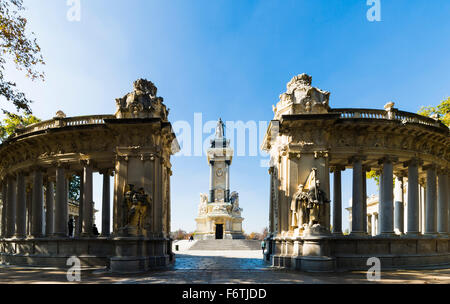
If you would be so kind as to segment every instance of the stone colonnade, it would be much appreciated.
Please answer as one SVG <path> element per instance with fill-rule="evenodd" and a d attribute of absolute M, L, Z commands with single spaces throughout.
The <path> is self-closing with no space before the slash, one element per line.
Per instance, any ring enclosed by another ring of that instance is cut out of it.
<path fill-rule="evenodd" d="M 53 237 L 69 237 L 68 224 L 69 219 L 68 214 L 69 181 L 73 173 L 68 165 L 56 163 L 53 169 L 40 167 L 35 167 L 30 171 L 20 171 L 13 175 L 5 176 L 1 184 L 3 206 L 1 220 L 1 237 L 22 239 L 28 237 L 32 238 Z M 74 223 L 74 236 L 93 237 L 93 230 L 94 204 L 92 195 L 93 191 L 93 167 L 91 161 L 82 161 L 83 171 L 77 175 L 82 176 L 79 205 L 80 219 L 79 223 Z M 111 207 L 110 196 L 110 177 L 112 170 L 104 169 L 100 171 L 103 176 L 102 217 L 102 236 L 110 236 L 110 211 Z M 31 196 L 27 196 L 27 189 L 31 192 Z M 31 197 L 31 202 L 26 201 Z"/>
<path fill-rule="evenodd" d="M 395 159 L 385 157 L 381 159 L 379 163 L 382 167 L 380 171 L 379 198 L 379 213 L 378 217 L 379 229 L 377 234 L 383 236 L 395 236 L 395 231 L 408 236 L 428 235 L 433 236 L 447 236 L 449 232 L 449 194 L 448 171 L 433 164 L 422 167 L 422 174 L 426 175 L 425 196 L 426 204 L 424 217 L 425 221 L 424 230 L 420 228 L 419 191 L 419 167 L 422 162 L 414 158 L 397 165 L 407 169 L 394 173 L 393 169 Z M 352 196 L 351 235 L 366 235 L 371 233 L 368 229 L 369 225 L 364 223 L 362 219 L 367 218 L 366 213 L 367 194 L 365 193 L 363 185 L 366 179 L 367 168 L 363 170 L 361 157 L 355 157 L 350 160 L 353 169 Z M 341 172 L 345 167 L 337 166 L 332 169 L 334 176 L 333 211 L 333 234 L 342 234 L 342 205 Z M 405 204 L 404 196 L 405 186 L 405 179 L 407 179 L 407 200 L 406 217 L 404 212 Z M 393 189 L 393 181 L 395 177 L 395 189 Z M 407 228 L 403 232 L 405 224 Z"/>

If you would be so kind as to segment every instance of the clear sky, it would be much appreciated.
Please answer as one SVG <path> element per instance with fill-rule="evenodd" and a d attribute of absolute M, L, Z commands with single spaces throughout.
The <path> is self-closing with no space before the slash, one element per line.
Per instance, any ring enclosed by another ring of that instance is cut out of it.
<path fill-rule="evenodd" d="M 285 0 L 281 1 L 199 0 L 121 0 L 80 0 L 81 8 L 80 21 L 68 22 L 67 15 L 69 8 L 65 0 L 25 0 L 30 29 L 35 32 L 47 64 L 44 68 L 47 81 L 34 83 L 25 79 L 22 73 L 10 69 L 7 74 L 33 101 L 34 114 L 43 119 L 51 119 L 58 109 L 70 116 L 97 114 L 111 114 L 115 112 L 115 99 L 131 91 L 133 80 L 146 78 L 154 82 L 170 110 L 169 121 L 186 121 L 194 128 L 194 113 L 201 113 L 203 122 L 214 120 L 268 122 L 273 116 L 272 107 L 286 88 L 286 83 L 296 74 L 307 73 L 313 76 L 313 85 L 331 92 L 330 107 L 382 108 L 387 101 L 394 101 L 399 109 L 415 112 L 423 105 L 435 105 L 450 94 L 450 1 L 381 0 L 381 21 L 370 22 L 365 15 L 371 7 L 365 0 Z M 268 224 L 269 194 L 269 176 L 266 168 L 260 166 L 262 153 L 255 156 L 235 156 L 231 169 L 231 191 L 239 191 L 245 232 L 260 231 Z M 205 156 L 179 156 L 173 157 L 172 196 L 172 229 L 194 230 L 200 192 L 208 192 L 209 171 Z M 346 208 L 351 195 L 351 170 L 343 173 L 343 201 Z M 101 207 L 101 179 L 96 176 L 94 195 L 97 210 Z M 377 190 L 371 181 L 368 186 L 369 195 Z M 202 142 L 211 134 L 204 132 Z"/>

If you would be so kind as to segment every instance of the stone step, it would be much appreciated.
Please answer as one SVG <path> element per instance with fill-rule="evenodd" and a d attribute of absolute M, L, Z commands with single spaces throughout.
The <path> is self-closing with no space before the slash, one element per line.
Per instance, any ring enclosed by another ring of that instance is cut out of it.
<path fill-rule="evenodd" d="M 261 242 L 256 240 L 223 239 L 221 240 L 199 240 L 193 245 L 188 250 L 261 250 Z"/>

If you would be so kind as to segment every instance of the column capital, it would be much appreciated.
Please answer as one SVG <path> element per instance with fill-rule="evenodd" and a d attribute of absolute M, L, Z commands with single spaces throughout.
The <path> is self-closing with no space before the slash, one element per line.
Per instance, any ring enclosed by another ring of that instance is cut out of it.
<path fill-rule="evenodd" d="M 343 171 L 345 171 L 345 166 L 343 165 L 336 165 L 334 166 L 330 166 L 330 172 Z"/>
<path fill-rule="evenodd" d="M 430 164 L 422 166 L 422 170 L 424 171 L 431 170 L 429 169 L 434 170 L 438 169 L 437 168 L 437 165 L 433 163 Z"/>
<path fill-rule="evenodd" d="M 348 160 L 348 163 L 351 164 L 352 164 L 356 161 L 362 161 L 367 159 L 367 156 L 363 155 L 353 155 L 355 156 L 351 156 Z"/>
<path fill-rule="evenodd" d="M 423 161 L 418 158 L 413 158 L 409 160 L 404 162 L 403 165 L 404 167 L 408 167 L 412 165 L 413 166 L 421 166 L 423 163 Z"/>
<path fill-rule="evenodd" d="M 367 172 L 371 171 L 372 167 L 371 169 L 371 166 L 365 165 L 362 166 L 363 171 Z"/>
<path fill-rule="evenodd" d="M 57 167 L 55 168 L 69 169 L 70 167 L 69 163 L 68 162 L 58 161 L 54 161 L 53 163 L 52 161 L 52 166 Z"/>
<path fill-rule="evenodd" d="M 92 159 L 80 159 L 79 161 L 82 166 L 85 167 L 93 167 L 94 165 L 94 163 Z"/>
<path fill-rule="evenodd" d="M 38 165 L 33 165 L 28 168 L 32 171 L 31 172 L 39 171 L 40 172 L 44 172 L 45 170 L 42 166 Z"/>
<path fill-rule="evenodd" d="M 398 171 L 394 172 L 395 177 L 402 178 L 406 177 L 408 176 L 407 172 L 403 171 Z"/>
<path fill-rule="evenodd" d="M 104 175 L 108 175 L 113 176 L 114 170 L 113 168 L 102 168 L 104 169 L 100 169 L 99 172 L 100 174 Z"/>
<path fill-rule="evenodd" d="M 383 157 L 378 160 L 378 164 L 381 165 L 385 163 L 392 163 L 398 161 L 398 157 L 389 156 L 385 156 Z"/>

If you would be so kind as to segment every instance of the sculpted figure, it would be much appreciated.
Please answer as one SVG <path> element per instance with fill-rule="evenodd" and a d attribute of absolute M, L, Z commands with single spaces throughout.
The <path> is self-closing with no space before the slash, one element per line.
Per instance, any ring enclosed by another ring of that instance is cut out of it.
<path fill-rule="evenodd" d="M 315 186 L 309 190 L 308 195 L 308 202 L 307 206 L 308 218 L 308 225 L 311 226 L 315 224 L 318 224 L 320 220 L 324 215 L 325 208 L 324 207 L 325 204 L 331 202 L 327 198 L 325 193 L 320 187 L 320 182 L 317 178 L 315 181 Z"/>
<path fill-rule="evenodd" d="M 298 227 L 301 222 L 300 216 L 301 212 L 301 208 L 303 195 L 303 184 L 299 184 L 297 190 L 294 194 L 291 203 L 290 209 L 291 213 L 290 222 L 290 226 L 294 228 Z"/>
<path fill-rule="evenodd" d="M 207 194 L 201 193 L 200 196 L 200 202 L 198 210 L 200 215 L 206 214 L 207 210 L 207 204 L 208 198 Z"/>
<path fill-rule="evenodd" d="M 290 208 L 291 215 L 290 218 L 290 227 L 294 228 L 299 227 L 311 227 L 316 224 L 319 224 L 321 220 L 325 217 L 326 206 L 324 205 L 330 202 L 327 197 L 325 192 L 320 187 L 320 181 L 316 175 L 316 169 L 313 168 L 304 186 L 302 183 L 298 187 L 297 192 L 293 195 Z"/>
<path fill-rule="evenodd" d="M 136 191 L 133 184 L 129 184 L 125 186 L 124 197 L 124 211 L 125 227 L 133 227 L 141 230 L 144 228 L 145 222 L 149 209 L 151 205 L 151 200 L 147 194 L 145 194 L 143 187 Z"/>

